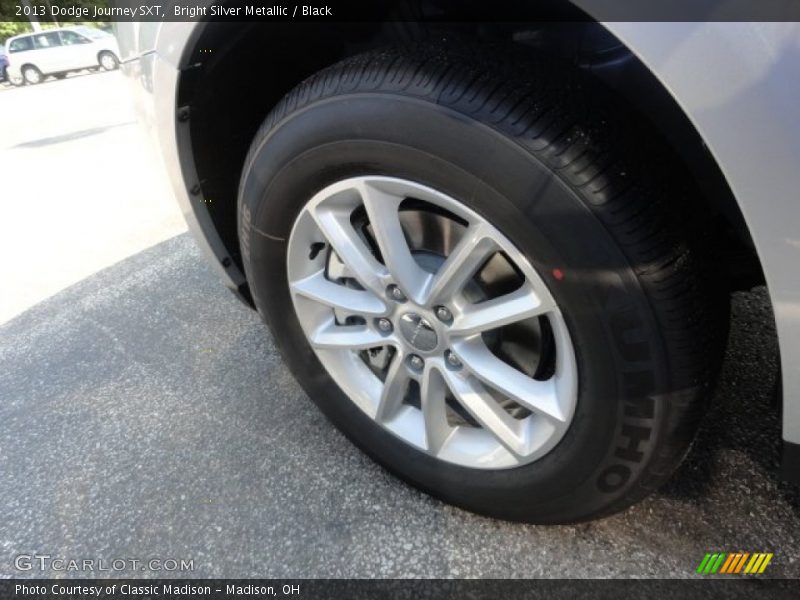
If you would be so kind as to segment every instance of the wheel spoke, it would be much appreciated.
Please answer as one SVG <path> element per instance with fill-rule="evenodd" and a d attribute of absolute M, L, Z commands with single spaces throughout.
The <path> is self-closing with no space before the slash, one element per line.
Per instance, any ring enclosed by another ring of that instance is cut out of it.
<path fill-rule="evenodd" d="M 446 382 L 457 401 L 469 412 L 482 427 L 490 433 L 508 450 L 515 456 L 524 456 L 527 445 L 522 424 L 519 420 L 515 419 L 488 393 L 484 387 L 475 377 L 469 376 L 465 377 L 460 374 L 449 371 L 443 371 Z"/>
<path fill-rule="evenodd" d="M 559 402 L 554 378 L 544 381 L 536 380 L 511 366 L 491 353 L 480 338 L 463 341 L 453 345 L 453 350 L 466 367 L 485 384 L 497 390 L 522 406 L 532 411 L 546 416 L 558 422 L 566 422 L 566 416 Z"/>
<path fill-rule="evenodd" d="M 376 412 L 375 419 L 379 421 L 383 421 L 391 419 L 402 405 L 410 380 L 409 376 L 404 364 L 405 357 L 399 350 L 394 356 L 387 372 L 382 393 Z"/>
<path fill-rule="evenodd" d="M 467 231 L 449 255 L 432 280 L 425 298 L 428 304 L 432 305 L 444 299 L 448 299 L 462 290 L 465 285 L 492 254 L 498 250 L 498 246 L 485 232 L 485 228 L 480 225 L 473 225 Z"/>
<path fill-rule="evenodd" d="M 469 305 L 461 314 L 457 316 L 450 330 L 450 336 L 469 336 L 494 329 L 529 318 L 541 315 L 553 310 L 553 305 L 549 302 L 543 301 L 528 283 L 515 291 L 481 303 Z"/>
<path fill-rule="evenodd" d="M 370 220 L 371 226 L 386 267 L 397 284 L 408 298 L 418 302 L 431 276 L 420 267 L 412 255 L 399 219 L 399 207 L 403 197 L 389 193 L 365 181 L 361 181 L 358 189 Z"/>
<path fill-rule="evenodd" d="M 314 274 L 291 284 L 291 289 L 295 293 L 335 309 L 339 309 L 347 313 L 371 316 L 379 316 L 386 313 L 387 308 L 382 300 L 369 291 L 352 289 L 328 280 L 323 269 Z"/>
<path fill-rule="evenodd" d="M 447 421 L 445 396 L 446 390 L 446 385 L 441 374 L 437 370 L 428 368 L 424 373 L 421 388 L 421 405 L 425 426 L 425 435 L 427 450 L 434 455 L 438 454 L 448 437 L 453 431 Z"/>
<path fill-rule="evenodd" d="M 384 287 L 382 277 L 386 275 L 386 270 L 373 255 L 367 245 L 360 237 L 350 222 L 350 216 L 351 210 L 337 207 L 328 208 L 318 207 L 312 211 L 312 215 L 317 225 L 332 247 L 341 261 L 364 288 L 371 290 L 378 295 L 382 295 Z"/>
<path fill-rule="evenodd" d="M 309 336 L 312 346 L 318 349 L 346 349 L 357 350 L 386 345 L 388 339 L 365 325 L 337 325 L 332 319 L 318 328 Z"/>

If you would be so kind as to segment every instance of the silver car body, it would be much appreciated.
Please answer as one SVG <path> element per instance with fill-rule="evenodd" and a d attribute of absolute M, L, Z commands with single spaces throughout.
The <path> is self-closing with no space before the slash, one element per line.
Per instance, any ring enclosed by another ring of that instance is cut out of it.
<path fill-rule="evenodd" d="M 604 25 L 630 48 L 664 85 L 700 133 L 727 180 L 745 218 L 765 274 L 777 326 L 783 378 L 783 436 L 786 441 L 800 445 L 800 257 L 800 55 L 800 25 L 795 23 L 695 22 L 665 23 L 634 23 L 612 22 Z M 128 23 L 119 31 L 126 69 L 139 80 L 140 109 L 157 139 L 179 203 L 200 244 L 212 256 L 225 256 L 206 209 L 190 201 L 186 181 L 194 181 L 193 165 L 182 163 L 178 153 L 178 126 L 175 101 L 185 48 L 201 23 Z M 236 268 L 222 268 L 218 260 L 213 261 L 220 275 L 233 290 L 245 281 Z M 591 4 L 579 0 L 575 4 Z"/>

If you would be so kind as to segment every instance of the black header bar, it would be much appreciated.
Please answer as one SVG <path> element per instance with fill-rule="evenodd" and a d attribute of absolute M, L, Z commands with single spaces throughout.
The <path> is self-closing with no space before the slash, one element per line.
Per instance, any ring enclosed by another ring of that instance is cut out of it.
<path fill-rule="evenodd" d="M 684 22 L 728 22 L 741 21 L 800 22 L 800 0 L 371 0 L 332 0 L 306 3 L 252 0 L 30 0 L 1 0 L 0 5 L 0 21 L 28 21 L 32 16 L 43 22 L 56 20 L 61 23 L 80 21 L 240 21 L 359 22 L 371 21 L 458 22 L 582 21 L 587 20 L 649 22 L 679 21 Z"/>

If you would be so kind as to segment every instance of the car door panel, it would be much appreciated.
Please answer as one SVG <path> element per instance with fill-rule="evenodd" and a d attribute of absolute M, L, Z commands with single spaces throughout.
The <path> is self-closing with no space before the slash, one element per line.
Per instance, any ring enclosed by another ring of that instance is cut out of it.
<path fill-rule="evenodd" d="M 48 73 L 59 72 L 65 68 L 65 61 L 62 53 L 61 42 L 58 32 L 51 31 L 33 35 L 33 41 L 34 49 L 31 54 L 36 58 L 31 61 L 43 73 Z"/>

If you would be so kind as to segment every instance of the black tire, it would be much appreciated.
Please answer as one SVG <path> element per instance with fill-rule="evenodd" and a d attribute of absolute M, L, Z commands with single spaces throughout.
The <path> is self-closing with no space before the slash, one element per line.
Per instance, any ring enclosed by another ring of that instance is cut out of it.
<path fill-rule="evenodd" d="M 102 70 L 109 71 L 116 70 L 119 66 L 119 61 L 113 52 L 107 51 L 103 51 L 98 54 L 98 60 L 99 66 Z M 108 59 L 107 64 L 104 64 L 104 59 Z"/>
<path fill-rule="evenodd" d="M 6 73 L 6 81 L 11 85 L 15 87 L 19 87 L 25 84 L 24 80 L 21 77 L 13 78 Z"/>
<path fill-rule="evenodd" d="M 40 70 L 36 67 L 32 65 L 25 65 L 21 70 L 22 79 L 26 85 L 35 85 L 43 82 L 44 77 Z"/>
<path fill-rule="evenodd" d="M 718 370 L 727 324 L 727 295 L 715 279 L 700 220 L 690 210 L 693 188 L 681 167 L 652 132 L 590 78 L 550 58 L 501 50 L 468 51 L 426 47 L 388 50 L 354 57 L 314 75 L 295 89 L 273 109 L 254 138 L 240 185 L 239 228 L 245 268 L 255 302 L 294 375 L 331 421 L 365 452 L 406 481 L 443 500 L 486 515 L 542 523 L 561 523 L 595 518 L 621 510 L 655 490 L 670 476 L 687 452 Z M 286 241 L 300 208 L 319 190 L 337 180 L 372 173 L 415 180 L 462 201 L 509 237 L 547 280 L 567 322 L 577 353 L 580 389 L 575 417 L 565 437 L 547 455 L 528 465 L 506 470 L 477 471 L 436 460 L 386 432 L 358 409 L 328 376 L 309 346 L 297 320 L 287 286 Z M 557 283 L 551 274 L 556 267 L 566 275 Z"/>

